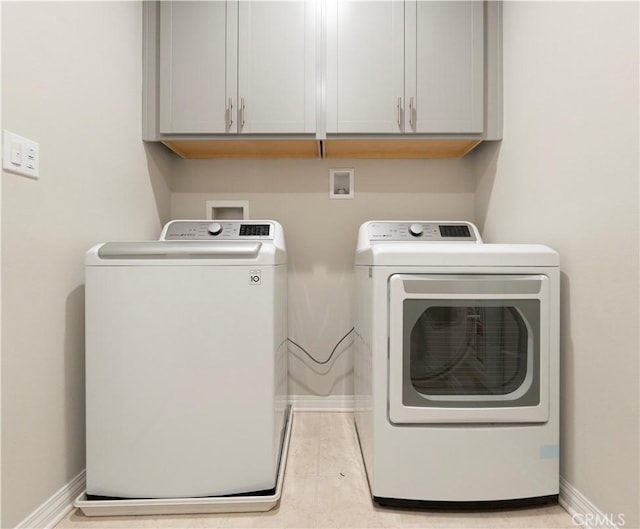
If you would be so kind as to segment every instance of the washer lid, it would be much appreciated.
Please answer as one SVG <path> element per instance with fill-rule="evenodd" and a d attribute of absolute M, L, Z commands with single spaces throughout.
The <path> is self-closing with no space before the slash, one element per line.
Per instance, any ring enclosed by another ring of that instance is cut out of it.
<path fill-rule="evenodd" d="M 175 220 L 165 224 L 159 241 L 135 241 L 109 242 L 93 247 L 87 253 L 86 266 L 158 265 L 203 266 L 245 266 L 286 264 L 287 258 L 283 229 L 278 222 L 270 220 L 233 221 L 197 220 Z"/>
<path fill-rule="evenodd" d="M 169 265 L 190 266 L 249 266 L 286 264 L 286 253 L 272 244 L 256 241 L 239 242 L 232 241 L 128 241 L 126 242 L 109 242 L 98 245 L 92 248 L 86 253 L 86 266 L 137 266 L 141 265 L 152 266 L 165 266 Z"/>
<path fill-rule="evenodd" d="M 258 242 L 250 243 L 236 243 L 188 241 L 171 242 L 165 241 L 145 241 L 143 242 L 111 242 L 101 245 L 96 252 L 101 259 L 125 259 L 129 258 L 142 259 L 146 258 L 153 259 L 188 259 L 199 258 L 218 259 L 222 258 L 237 259 L 257 259 L 262 243 Z"/>

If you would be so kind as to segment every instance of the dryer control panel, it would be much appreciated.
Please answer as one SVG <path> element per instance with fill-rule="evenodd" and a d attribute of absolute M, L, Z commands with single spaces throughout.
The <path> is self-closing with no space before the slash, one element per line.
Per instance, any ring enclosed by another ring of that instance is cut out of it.
<path fill-rule="evenodd" d="M 371 242 L 386 241 L 398 241 L 446 242 L 465 242 L 482 243 L 478 230 L 472 223 L 466 222 L 407 221 L 377 221 L 368 223 L 368 237 Z"/>
<path fill-rule="evenodd" d="M 163 230 L 159 240 L 265 240 L 274 239 L 274 223 L 267 221 L 220 221 L 210 220 L 200 221 L 178 220 L 167 223 Z"/>

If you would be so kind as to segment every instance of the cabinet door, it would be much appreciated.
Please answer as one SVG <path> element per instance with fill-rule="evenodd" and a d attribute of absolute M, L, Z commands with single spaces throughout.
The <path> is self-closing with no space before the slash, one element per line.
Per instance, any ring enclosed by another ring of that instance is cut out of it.
<path fill-rule="evenodd" d="M 405 131 L 421 133 L 483 133 L 483 55 L 484 3 L 479 1 L 439 1 L 407 0 L 406 7 L 406 80 Z"/>
<path fill-rule="evenodd" d="M 239 28 L 238 51 L 238 130 L 243 133 L 315 133 L 316 87 L 315 38 L 315 24 L 316 8 L 314 0 L 287 0 L 271 1 L 240 1 L 238 20 Z"/>
<path fill-rule="evenodd" d="M 230 131 L 231 116 L 228 108 L 235 100 L 235 56 L 237 32 L 233 24 L 227 24 L 227 10 L 233 16 L 233 8 L 237 9 L 237 2 L 229 1 L 162 1 L 160 5 L 160 133 L 222 133 Z M 229 64 L 232 68 L 232 75 L 226 70 Z"/>
<path fill-rule="evenodd" d="M 327 77 L 326 96 L 327 114 L 326 131 L 332 133 L 394 133 L 402 131 L 402 113 L 404 89 L 404 2 L 398 1 L 329 0 L 327 7 Z"/>

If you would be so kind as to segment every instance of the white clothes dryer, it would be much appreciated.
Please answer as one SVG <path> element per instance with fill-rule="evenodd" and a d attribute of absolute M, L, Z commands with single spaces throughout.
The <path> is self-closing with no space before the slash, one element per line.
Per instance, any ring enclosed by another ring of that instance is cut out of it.
<path fill-rule="evenodd" d="M 477 228 L 469 222 L 427 222 L 371 221 L 360 226 L 355 262 L 355 383 L 356 405 L 355 421 L 372 496 L 380 504 L 424 502 L 464 504 L 550 500 L 559 492 L 559 255 L 551 249 L 542 245 L 483 244 Z"/>
<path fill-rule="evenodd" d="M 92 500 L 194 498 L 247 494 L 273 494 L 283 448 L 283 434 L 288 416 L 287 345 L 287 257 L 282 227 L 275 221 L 172 221 L 165 226 L 159 241 L 105 243 L 92 248 L 86 255 L 86 371 L 87 499 Z"/>

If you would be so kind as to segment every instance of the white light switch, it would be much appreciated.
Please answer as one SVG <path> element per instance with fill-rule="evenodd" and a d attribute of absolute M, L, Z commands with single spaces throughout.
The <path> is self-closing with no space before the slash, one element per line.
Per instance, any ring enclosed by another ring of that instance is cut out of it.
<path fill-rule="evenodd" d="M 39 178 L 39 144 L 4 129 L 3 134 L 3 169 L 18 174 L 31 177 L 36 179 Z"/>
<path fill-rule="evenodd" d="M 11 141 L 10 152 L 10 160 L 12 165 L 18 166 L 22 166 L 22 144 L 17 141 Z"/>

